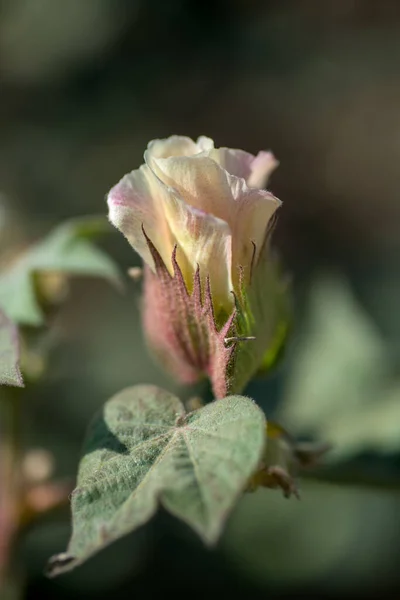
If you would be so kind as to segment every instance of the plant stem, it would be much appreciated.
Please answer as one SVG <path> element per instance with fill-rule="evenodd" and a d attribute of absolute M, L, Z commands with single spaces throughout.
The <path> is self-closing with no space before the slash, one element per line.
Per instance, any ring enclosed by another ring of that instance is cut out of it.
<path fill-rule="evenodd" d="M 19 461 L 20 455 L 19 422 L 19 394 L 17 389 L 1 387 L 0 396 L 0 596 L 5 599 L 18 598 L 19 578 L 14 577 L 11 554 L 14 537 L 18 527 L 18 513 L 20 501 Z"/>

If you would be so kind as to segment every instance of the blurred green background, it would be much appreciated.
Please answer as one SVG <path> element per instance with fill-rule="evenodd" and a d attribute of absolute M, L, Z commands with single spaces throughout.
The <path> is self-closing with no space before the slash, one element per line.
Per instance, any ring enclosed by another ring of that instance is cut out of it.
<path fill-rule="evenodd" d="M 172 134 L 213 137 L 217 145 L 249 150 L 272 149 L 281 163 L 269 187 L 284 203 L 273 240 L 293 280 L 295 326 L 283 363 L 269 379 L 252 382 L 247 393 L 299 438 L 329 441 L 334 445 L 324 467 L 301 480 L 301 501 L 284 499 L 279 491 L 263 490 L 245 497 L 237 508 L 217 549 L 207 552 L 187 529 L 162 513 L 147 526 L 108 549 L 73 573 L 50 581 L 42 575 L 48 557 L 66 548 L 70 529 L 68 509 L 58 511 L 28 530 L 16 549 L 26 580 L 26 598 L 152 598 L 164 593 L 210 596 L 223 593 L 261 598 L 399 597 L 400 589 L 400 201 L 400 4 L 394 0 L 83 0 L 0 0 L 0 247 L 36 240 L 63 218 L 106 212 L 105 193 L 127 172 L 140 165 L 147 141 Z M 127 385 L 148 381 L 179 391 L 148 357 L 143 345 L 138 311 L 139 287 L 131 282 L 122 296 L 101 280 L 75 280 L 47 338 L 41 340 L 48 353 L 47 377 L 24 391 L 24 433 L 27 446 L 42 446 L 54 452 L 58 477 L 75 477 L 84 431 L 92 415 L 110 395 Z M 117 231 L 102 244 L 125 270 L 140 261 Z"/>

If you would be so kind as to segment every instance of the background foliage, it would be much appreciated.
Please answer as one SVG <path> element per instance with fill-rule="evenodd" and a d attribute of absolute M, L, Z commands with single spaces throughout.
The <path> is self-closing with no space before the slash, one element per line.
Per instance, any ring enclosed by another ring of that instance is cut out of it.
<path fill-rule="evenodd" d="M 263 490 L 249 495 L 239 504 L 218 547 L 210 553 L 189 531 L 163 512 L 135 535 L 124 538 L 73 573 L 54 580 L 45 579 L 42 571 L 49 556 L 65 548 L 70 534 L 69 509 L 61 509 L 27 529 L 16 551 L 26 573 L 26 598 L 152 597 L 166 591 L 243 593 L 257 597 L 342 596 L 378 597 L 398 594 L 400 446 L 399 391 L 400 327 L 399 217 L 398 182 L 400 106 L 399 60 L 400 7 L 394 1 L 240 0 L 188 1 L 73 0 L 0 0 L 0 264 L 4 266 L 63 219 L 105 212 L 104 194 L 126 172 L 140 164 L 147 140 L 176 133 L 213 136 L 217 144 L 250 150 L 273 149 L 281 164 L 271 181 L 271 190 L 285 202 L 273 240 L 294 280 L 295 328 L 283 363 L 273 377 L 252 382 L 247 391 L 265 410 L 302 439 L 318 438 L 332 442 L 333 448 L 324 468 L 301 482 L 301 501 L 283 499 L 279 491 Z M 122 295 L 102 280 L 77 278 L 70 283 L 68 299 L 51 316 L 51 329 L 31 336 L 28 379 L 37 382 L 23 389 L 24 444 L 45 447 L 54 452 L 56 473 L 60 478 L 74 478 L 87 423 L 107 398 L 126 386 L 149 381 L 182 394 L 150 360 L 143 346 L 138 315 L 139 288 L 129 281 Z M 138 264 L 138 259 L 118 233 L 106 236 L 102 245 L 124 269 Z"/>

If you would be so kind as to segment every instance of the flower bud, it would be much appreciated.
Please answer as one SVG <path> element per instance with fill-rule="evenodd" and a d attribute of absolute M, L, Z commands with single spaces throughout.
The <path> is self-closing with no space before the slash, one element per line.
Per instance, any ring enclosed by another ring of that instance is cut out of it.
<path fill-rule="evenodd" d="M 195 142 L 188 137 L 172 136 L 168 139 L 151 141 L 144 156 L 145 164 L 124 177 L 108 194 L 109 219 L 125 236 L 144 261 L 143 326 L 148 343 L 165 367 L 182 383 L 192 383 L 203 377 L 210 378 L 216 399 L 240 391 L 263 364 L 267 352 L 273 350 L 286 324 L 286 301 L 285 286 L 279 276 L 269 248 L 269 232 L 280 201 L 269 192 L 262 189 L 278 163 L 270 152 L 260 152 L 256 157 L 239 149 L 215 148 L 212 139 L 201 137 Z"/>

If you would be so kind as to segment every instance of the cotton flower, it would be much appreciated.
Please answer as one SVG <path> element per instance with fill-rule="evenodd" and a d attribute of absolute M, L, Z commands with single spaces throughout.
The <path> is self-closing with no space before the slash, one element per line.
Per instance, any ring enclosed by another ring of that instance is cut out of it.
<path fill-rule="evenodd" d="M 201 137 L 195 142 L 188 137 L 172 136 L 166 139 L 151 141 L 144 155 L 145 164 L 124 177 L 108 194 L 109 219 L 124 235 L 146 264 L 143 309 L 144 328 L 150 345 L 169 369 L 182 381 L 191 382 L 206 374 L 211 380 L 217 397 L 237 389 L 233 367 L 238 358 L 237 337 L 256 337 L 253 309 L 249 303 L 254 277 L 265 251 L 268 231 L 280 201 L 264 188 L 278 163 L 271 152 L 261 152 L 256 156 L 240 150 L 214 147 L 212 139 Z M 252 375 L 257 366 L 252 364 L 248 374 Z"/>

